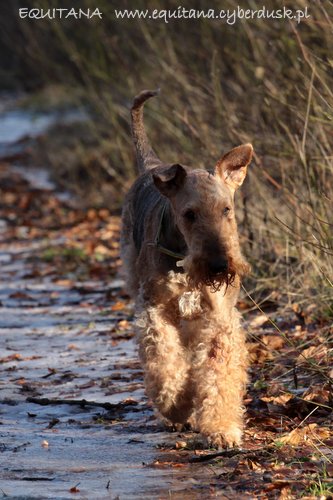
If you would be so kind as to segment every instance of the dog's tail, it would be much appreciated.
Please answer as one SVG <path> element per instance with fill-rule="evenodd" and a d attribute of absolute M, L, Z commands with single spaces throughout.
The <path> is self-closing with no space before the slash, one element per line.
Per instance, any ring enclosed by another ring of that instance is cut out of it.
<path fill-rule="evenodd" d="M 134 98 L 133 104 L 131 109 L 132 125 L 132 133 L 136 151 L 138 168 L 140 173 L 141 173 L 160 164 L 160 161 L 150 144 L 145 130 L 143 118 L 143 108 L 145 101 L 159 93 L 159 89 L 154 91 L 150 90 L 144 90 Z"/>

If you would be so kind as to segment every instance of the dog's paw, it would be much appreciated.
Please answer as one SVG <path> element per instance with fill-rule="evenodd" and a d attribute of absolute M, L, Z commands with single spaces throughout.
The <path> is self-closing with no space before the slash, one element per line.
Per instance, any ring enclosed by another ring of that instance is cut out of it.
<path fill-rule="evenodd" d="M 222 432 L 215 432 L 210 434 L 206 436 L 207 444 L 212 447 L 219 449 L 238 447 L 241 445 L 242 439 L 242 433 L 241 429 L 234 427 L 236 428 L 229 429 Z"/>

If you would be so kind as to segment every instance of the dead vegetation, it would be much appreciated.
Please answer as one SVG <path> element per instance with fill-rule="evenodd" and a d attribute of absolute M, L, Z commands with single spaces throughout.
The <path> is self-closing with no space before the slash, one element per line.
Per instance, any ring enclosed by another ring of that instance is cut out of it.
<path fill-rule="evenodd" d="M 331 3 L 318 0 L 309 6 L 310 18 L 298 25 L 290 21 L 255 20 L 241 21 L 232 26 L 215 21 L 201 19 L 191 22 L 115 21 L 113 8 L 106 2 L 99 2 L 104 14 L 103 22 L 82 20 L 73 28 L 70 22 L 45 22 L 21 25 L 21 36 L 25 39 L 24 50 L 31 68 L 43 67 L 42 83 L 53 84 L 38 97 L 38 104 L 67 102 L 70 94 L 93 116 L 91 122 L 56 128 L 39 141 L 39 163 L 49 163 L 58 182 L 77 193 L 90 204 L 115 208 L 121 205 L 123 195 L 134 176 L 134 159 L 129 126 L 129 108 L 132 97 L 143 88 L 161 88 L 161 96 L 147 110 L 147 125 L 152 142 L 160 145 L 158 152 L 161 158 L 202 167 L 212 167 L 223 151 L 242 142 L 253 142 L 256 156 L 242 195 L 242 208 L 239 213 L 246 252 L 254 270 L 255 279 L 246 284 L 250 294 L 255 292 L 256 300 L 284 301 L 290 306 L 297 304 L 300 314 L 312 308 L 312 313 L 328 320 L 332 318 L 333 245 L 332 240 L 332 113 L 333 97 L 331 48 L 333 8 Z M 292 8 L 305 8 L 305 2 L 297 0 Z M 49 46 L 51 56 L 46 61 L 43 48 Z M 227 0 L 223 8 L 234 8 L 234 4 Z M 279 7 L 279 2 L 272 1 L 269 8 Z M 43 0 L 40 7 L 47 7 L 48 2 Z M 168 8 L 178 7 L 173 1 Z"/>

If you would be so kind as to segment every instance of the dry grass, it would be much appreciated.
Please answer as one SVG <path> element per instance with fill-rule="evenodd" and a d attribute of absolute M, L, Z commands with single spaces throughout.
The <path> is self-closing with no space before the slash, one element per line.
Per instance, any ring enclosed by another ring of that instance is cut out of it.
<path fill-rule="evenodd" d="M 91 127 L 82 135 L 73 133 L 68 147 L 52 148 L 53 137 L 47 148 L 49 160 L 68 182 L 81 185 L 84 175 L 88 181 L 84 186 L 93 186 L 87 199 L 96 203 L 119 206 L 122 194 L 134 176 L 134 159 L 129 130 L 129 108 L 131 99 L 140 89 L 162 87 L 161 97 L 147 106 L 147 126 L 152 142 L 163 159 L 198 166 L 213 166 L 223 151 L 242 142 L 253 142 L 256 153 L 255 161 L 239 200 L 241 225 L 246 253 L 255 270 L 257 296 L 280 300 L 282 293 L 290 305 L 297 304 L 302 310 L 315 305 L 314 313 L 326 317 L 333 316 L 333 238 L 332 203 L 333 143 L 332 128 L 333 110 L 332 52 L 333 8 L 331 1 L 311 1 L 310 10 L 311 18 L 299 25 L 286 21 L 253 20 L 229 26 L 210 20 L 169 22 L 116 21 L 109 2 L 102 0 L 98 3 L 104 14 L 104 21 L 78 21 L 73 31 L 71 23 L 43 22 L 24 25 L 25 48 L 32 66 L 44 69 L 45 81 L 52 78 L 67 86 L 69 92 L 80 87 L 84 92 L 84 101 L 94 117 Z M 293 3 L 293 8 L 305 8 L 306 2 L 298 0 Z M 44 49 L 47 43 L 51 56 L 46 61 Z M 234 2 L 227 0 L 223 8 L 234 8 Z M 281 7 L 280 2 L 273 0 L 268 7 Z M 263 6 L 253 0 L 248 3 L 253 8 Z M 177 8 L 179 3 L 171 1 L 168 7 Z M 43 0 L 39 4 L 47 8 L 49 1 Z M 211 1 L 211 7 L 219 8 L 217 1 Z M 108 183 L 109 189 L 99 189 Z M 251 290 L 251 281 L 246 285 Z"/>

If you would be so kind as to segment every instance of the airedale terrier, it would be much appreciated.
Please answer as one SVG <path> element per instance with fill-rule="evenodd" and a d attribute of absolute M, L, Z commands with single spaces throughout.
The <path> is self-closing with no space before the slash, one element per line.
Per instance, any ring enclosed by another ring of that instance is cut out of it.
<path fill-rule="evenodd" d="M 240 324 L 240 314 L 236 309 L 241 277 L 250 269 L 240 250 L 234 206 L 234 192 L 243 183 L 253 152 L 252 146 L 247 144 L 236 147 L 224 155 L 212 170 L 194 169 L 178 164 L 161 163 L 148 141 L 143 122 L 143 106 L 146 100 L 156 95 L 156 91 L 143 91 L 135 98 L 132 109 L 132 129 L 140 175 L 125 198 L 121 243 L 123 260 L 129 292 L 136 302 L 139 351 L 144 368 L 146 393 L 153 401 L 162 415 L 173 423 L 189 423 L 205 437 L 208 443 L 216 447 L 240 445 L 243 427 L 243 397 L 247 380 L 247 355 L 244 332 Z"/>

